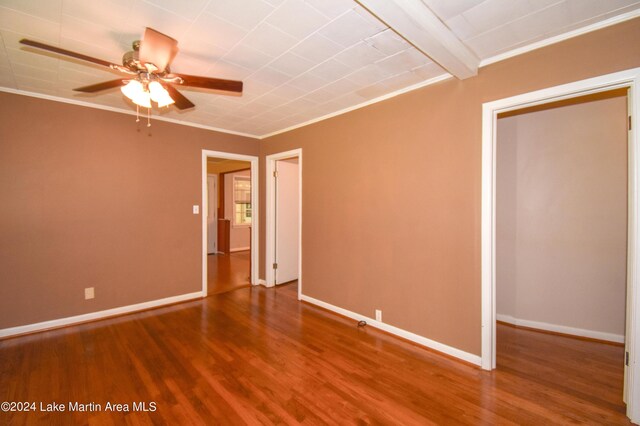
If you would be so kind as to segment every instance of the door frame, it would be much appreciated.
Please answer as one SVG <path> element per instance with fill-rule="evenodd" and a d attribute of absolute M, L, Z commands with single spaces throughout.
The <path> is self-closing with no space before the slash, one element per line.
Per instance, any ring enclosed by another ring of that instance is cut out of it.
<path fill-rule="evenodd" d="M 250 281 L 252 285 L 258 285 L 259 256 L 259 157 L 255 156 L 208 150 L 202 149 L 201 199 L 201 205 L 205 207 L 205 202 L 207 198 L 207 157 L 222 158 L 232 160 L 246 161 L 251 163 L 251 185 L 252 190 L 251 194 L 252 212 L 251 239 L 251 262 Z M 202 287 L 203 297 L 207 297 L 208 290 L 207 257 L 208 246 L 207 231 L 207 216 L 203 207 L 202 212 L 202 245 L 201 249 L 202 255 Z"/>
<path fill-rule="evenodd" d="M 218 174 L 207 174 L 207 182 L 211 177 L 215 183 L 215 191 L 213 215 L 214 215 L 215 228 L 217 228 L 217 224 L 218 213 L 217 211 L 218 207 L 219 179 Z M 206 206 L 206 208 L 203 208 L 203 215 L 206 214 L 208 221 L 209 208 L 211 204 L 211 195 L 209 190 L 209 194 L 207 194 L 207 201 L 209 201 Z M 209 255 L 209 237 L 210 239 L 209 230 L 209 226 L 207 226 L 207 252 Z M 216 230 L 216 237 L 214 241 L 215 249 L 214 254 L 218 254 L 217 239 L 217 229 Z"/>
<path fill-rule="evenodd" d="M 640 68 L 636 68 L 561 85 L 490 102 L 483 103 L 482 118 L 481 243 L 481 367 L 486 370 L 496 369 L 496 272 L 495 237 L 496 215 L 495 209 L 496 179 L 496 150 L 497 116 L 500 113 L 578 96 L 621 88 L 628 88 L 630 121 L 631 127 L 628 144 L 629 165 L 628 176 L 628 195 L 629 213 L 628 217 L 627 284 L 626 346 L 629 353 L 629 365 L 627 369 L 627 416 L 635 423 L 640 422 L 640 323 L 640 289 L 638 285 L 638 272 L 640 268 L 640 238 L 639 231 L 640 215 L 638 190 L 640 167 L 640 125 L 638 118 L 640 111 L 640 97 L 637 90 L 640 86 Z"/>
<path fill-rule="evenodd" d="M 266 156 L 266 248 L 265 252 L 266 286 L 271 287 L 275 286 L 275 276 L 273 272 L 273 268 L 268 266 L 273 265 L 275 257 L 274 249 L 276 229 L 275 212 L 275 182 L 273 178 L 273 174 L 275 170 L 276 161 L 295 157 L 298 158 L 298 174 L 299 178 L 298 191 L 299 195 L 298 204 L 298 266 L 298 299 L 301 300 L 302 288 L 302 223 L 303 219 L 302 212 L 302 190 L 303 184 L 302 179 L 303 157 L 302 148 L 301 148 L 273 154 Z"/>

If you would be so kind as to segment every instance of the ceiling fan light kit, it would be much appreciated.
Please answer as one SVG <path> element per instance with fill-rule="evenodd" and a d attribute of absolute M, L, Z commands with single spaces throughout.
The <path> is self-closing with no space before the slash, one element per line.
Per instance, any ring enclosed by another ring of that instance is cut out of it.
<path fill-rule="evenodd" d="M 127 81 L 126 85 L 121 87 L 121 92 L 134 103 L 139 106 L 146 108 L 152 108 L 151 101 L 155 102 L 159 108 L 166 107 L 175 103 L 165 88 L 159 82 L 155 81 L 148 82 L 137 79 Z"/>
<path fill-rule="evenodd" d="M 176 103 L 170 96 L 167 91 L 162 85 L 162 84 L 156 81 L 151 81 L 148 85 L 151 100 L 157 103 L 158 107 L 162 108 L 170 105 Z"/>
<path fill-rule="evenodd" d="M 126 85 L 121 87 L 121 92 L 128 98 L 137 105 L 143 107 L 147 108 L 151 108 L 151 99 L 149 91 L 145 90 L 143 84 L 137 80 L 130 80 Z"/>
<path fill-rule="evenodd" d="M 160 108 L 172 105 L 181 110 L 192 108 L 194 104 L 178 91 L 174 86 L 194 87 L 214 90 L 228 94 L 241 94 L 243 89 L 243 83 L 239 81 L 172 73 L 169 67 L 178 52 L 178 41 L 147 26 L 141 40 L 132 42 L 132 50 L 124 54 L 120 65 L 79 53 L 27 39 L 19 40 L 22 44 L 54 53 L 104 66 L 132 77 L 128 79 L 118 79 L 73 89 L 80 92 L 89 93 L 120 87 L 122 93 L 138 107 L 147 108 L 149 117 L 153 101 Z"/>

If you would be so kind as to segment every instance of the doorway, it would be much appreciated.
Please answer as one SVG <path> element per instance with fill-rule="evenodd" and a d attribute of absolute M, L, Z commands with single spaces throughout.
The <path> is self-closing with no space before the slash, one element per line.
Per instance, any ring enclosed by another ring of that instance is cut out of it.
<path fill-rule="evenodd" d="M 301 293 L 301 289 L 302 193 L 302 150 L 299 149 L 267 156 L 267 202 L 266 281 L 268 287 L 297 281 L 299 298 Z"/>
<path fill-rule="evenodd" d="M 560 393 L 567 382 L 582 395 L 591 395 L 594 406 L 599 400 L 596 395 L 620 412 L 624 412 L 623 394 L 626 297 L 628 182 L 627 87 L 498 114 L 497 122 L 496 221 L 496 366 L 499 371 L 516 371 L 523 377 L 539 378 L 540 370 L 546 369 L 545 386 Z M 575 363 L 576 353 L 593 367 L 588 375 L 583 374 L 580 365 Z"/>
<path fill-rule="evenodd" d="M 628 154 L 629 158 L 628 191 L 629 212 L 627 229 L 628 253 L 627 276 L 627 305 L 625 323 L 625 373 L 626 386 L 624 396 L 627 403 L 627 416 L 636 422 L 640 419 L 640 407 L 638 403 L 640 388 L 640 375 L 637 370 L 638 360 L 636 342 L 640 341 L 640 319 L 636 312 L 640 304 L 637 288 L 637 271 L 639 260 L 636 255 L 638 251 L 638 209 L 637 182 L 640 165 L 637 154 L 639 135 L 636 119 L 640 104 L 635 94 L 640 78 L 640 69 L 634 69 L 542 90 L 483 104 L 482 171 L 482 240 L 481 244 L 482 262 L 482 368 L 489 370 L 496 369 L 496 316 L 496 170 L 499 160 L 496 156 L 497 128 L 498 114 L 552 102 L 623 88 L 629 89 L 629 135 Z"/>
<path fill-rule="evenodd" d="M 202 155 L 202 202 L 203 208 L 202 217 L 203 238 L 202 242 L 203 258 L 203 295 L 217 294 L 257 284 L 258 240 L 258 193 L 257 189 L 258 169 L 258 157 L 203 150 Z"/>

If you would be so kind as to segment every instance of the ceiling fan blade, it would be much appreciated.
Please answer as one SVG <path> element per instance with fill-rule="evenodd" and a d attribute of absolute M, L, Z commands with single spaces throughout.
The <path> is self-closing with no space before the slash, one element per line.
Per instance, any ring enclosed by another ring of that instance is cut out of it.
<path fill-rule="evenodd" d="M 243 87 L 243 82 L 241 81 L 229 80 L 197 76 L 182 74 L 172 73 L 171 76 L 177 76 L 183 79 L 182 86 L 186 86 L 233 92 L 242 93 Z"/>
<path fill-rule="evenodd" d="M 35 41 L 27 39 L 21 39 L 20 43 L 28 46 L 33 47 L 52 52 L 62 55 L 86 61 L 107 67 L 118 66 L 110 62 L 75 52 L 53 46 Z"/>
<path fill-rule="evenodd" d="M 178 41 L 151 28 L 146 27 L 143 37 L 140 43 L 139 56 L 140 61 L 144 63 L 152 63 L 158 70 L 158 72 L 163 72 L 167 66 L 171 63 L 178 51 Z"/>
<path fill-rule="evenodd" d="M 118 80 L 113 80 L 82 87 L 73 89 L 75 91 L 83 92 L 88 93 L 92 93 L 113 88 L 123 86 L 123 79 L 116 79 Z"/>
<path fill-rule="evenodd" d="M 190 101 L 176 89 L 172 86 L 168 84 L 164 85 L 170 96 L 175 102 L 176 107 L 181 110 L 191 108 L 196 105 Z"/>

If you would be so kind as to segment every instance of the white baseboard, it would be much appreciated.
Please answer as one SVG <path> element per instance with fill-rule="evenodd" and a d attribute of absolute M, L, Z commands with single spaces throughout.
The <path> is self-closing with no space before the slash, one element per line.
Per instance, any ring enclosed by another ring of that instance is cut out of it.
<path fill-rule="evenodd" d="M 204 297 L 207 296 L 201 291 L 197 292 L 176 296 L 115 308 L 64 318 L 8 328 L 0 329 L 0 338 L 57 328 L 61 327 L 110 317 L 149 309 L 162 306 Z"/>
<path fill-rule="evenodd" d="M 300 300 L 310 303 L 340 314 L 358 321 L 364 320 L 371 326 L 403 338 L 418 344 L 434 350 L 454 357 L 478 366 L 481 366 L 481 357 L 441 343 L 413 333 L 385 323 L 373 319 L 365 316 L 330 304 L 305 295 L 301 295 Z"/>
<path fill-rule="evenodd" d="M 266 280 L 262 279 L 259 279 L 258 282 L 258 284 L 263 286 L 267 288 L 270 288 L 275 286 L 274 284 L 268 285 L 270 284 L 267 284 Z"/>
<path fill-rule="evenodd" d="M 520 319 L 514 317 L 509 315 L 497 314 L 496 315 L 497 320 L 514 325 L 548 331 L 601 340 L 618 343 L 624 343 L 624 335 L 620 335 L 609 333 L 583 329 L 547 323 Z"/>
<path fill-rule="evenodd" d="M 242 251 L 246 251 L 250 250 L 250 247 L 242 247 L 238 248 L 234 248 L 229 250 L 230 253 Z"/>

